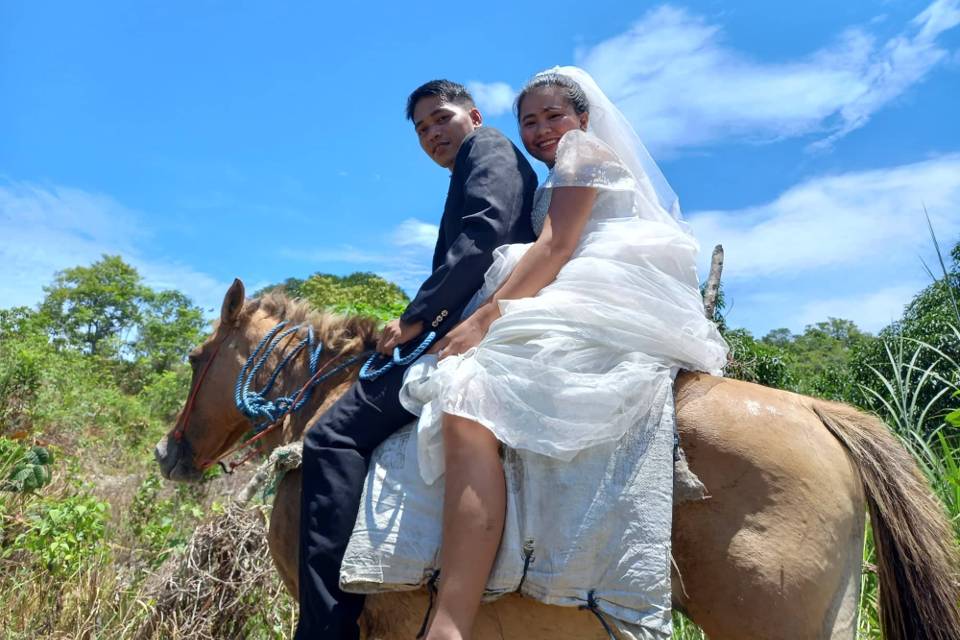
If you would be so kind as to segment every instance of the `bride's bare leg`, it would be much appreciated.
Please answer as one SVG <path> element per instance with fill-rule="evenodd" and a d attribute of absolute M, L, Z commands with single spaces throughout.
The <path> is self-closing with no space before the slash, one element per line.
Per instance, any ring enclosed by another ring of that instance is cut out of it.
<path fill-rule="evenodd" d="M 443 426 L 446 471 L 439 587 L 437 607 L 427 633 L 427 640 L 468 640 L 486 583 L 501 539 L 505 516 L 505 482 L 496 439 L 489 430 L 470 420 L 456 416 L 444 415 Z"/>

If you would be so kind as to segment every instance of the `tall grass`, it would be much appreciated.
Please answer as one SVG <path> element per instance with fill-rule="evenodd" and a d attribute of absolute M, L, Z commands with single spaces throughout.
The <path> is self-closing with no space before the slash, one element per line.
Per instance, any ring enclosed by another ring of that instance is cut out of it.
<path fill-rule="evenodd" d="M 960 425 L 960 413 L 955 409 L 952 414 L 936 415 L 932 413 L 939 400 L 948 394 L 955 399 L 960 395 L 960 364 L 942 349 L 926 341 L 899 336 L 884 344 L 887 361 L 884 368 L 891 373 L 884 375 L 878 367 L 871 367 L 879 387 L 860 386 L 864 393 L 878 401 L 884 419 L 915 459 L 935 494 L 941 501 L 953 525 L 955 537 L 960 540 Z M 875 547 L 868 527 L 864 558 L 858 639 L 881 639 L 877 604 L 878 586 L 875 570 Z M 949 295 L 955 322 L 948 327 L 948 340 L 960 346 L 960 309 L 941 249 L 927 214 L 928 225 L 942 275 L 938 277 L 927 267 L 927 272 L 935 282 L 941 279 Z M 917 365 L 923 361 L 931 362 L 925 367 Z"/>

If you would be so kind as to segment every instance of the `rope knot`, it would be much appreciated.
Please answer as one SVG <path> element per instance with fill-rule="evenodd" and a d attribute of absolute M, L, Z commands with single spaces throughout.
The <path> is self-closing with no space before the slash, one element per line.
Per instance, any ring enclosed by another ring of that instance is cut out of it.
<path fill-rule="evenodd" d="M 298 400 L 291 396 L 280 396 L 271 400 L 267 398 L 282 371 L 304 348 L 309 348 L 308 368 L 311 378 L 316 374 L 322 343 L 314 348 L 315 343 L 313 328 L 307 324 L 307 336 L 299 341 L 296 346 L 283 356 L 263 387 L 258 391 L 250 389 L 256 377 L 276 348 L 288 338 L 299 332 L 304 325 L 296 325 L 285 329 L 287 322 L 283 320 L 267 333 L 247 360 L 238 377 L 235 389 L 235 402 L 239 411 L 253 421 L 262 421 L 254 424 L 254 432 L 259 431 L 281 419 L 286 414 L 296 411 L 308 401 L 315 385 L 310 385 L 301 392 Z"/>

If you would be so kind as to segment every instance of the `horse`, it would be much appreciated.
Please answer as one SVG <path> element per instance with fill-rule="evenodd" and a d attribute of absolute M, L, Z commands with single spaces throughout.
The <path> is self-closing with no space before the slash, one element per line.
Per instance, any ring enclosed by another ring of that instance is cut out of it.
<path fill-rule="evenodd" d="M 910 454 L 879 419 L 848 406 L 731 379 L 683 371 L 674 383 L 679 437 L 691 468 L 709 490 L 706 499 L 675 504 L 672 524 L 673 604 L 714 640 L 854 639 L 856 633 L 866 513 L 870 516 L 876 549 L 882 629 L 887 640 L 957 640 L 960 636 L 960 564 L 952 527 Z M 262 337 L 279 322 L 308 323 L 325 346 L 325 362 L 331 365 L 362 353 L 377 341 L 376 321 L 316 311 L 278 292 L 246 300 L 242 282 L 236 279 L 224 297 L 220 319 L 210 337 L 189 355 L 193 373 L 190 396 L 175 428 L 156 445 L 155 456 L 166 479 L 195 482 L 205 468 L 225 455 L 250 429 L 250 421 L 233 405 L 234 381 Z M 474 639 L 578 640 L 608 637 L 589 611 L 546 605 L 515 593 L 483 605 L 474 629 Z M 286 588 L 296 599 L 300 478 L 297 470 L 287 473 L 278 486 L 269 524 L 268 547 Z M 427 590 L 368 595 L 360 623 L 365 640 L 414 638 L 429 604 Z M 323 381 L 300 411 L 289 415 L 262 442 L 266 451 L 301 438 L 306 428 L 348 388 L 354 368 L 341 371 Z M 296 357 L 277 377 L 276 388 L 289 393 L 309 377 L 305 357 Z"/>

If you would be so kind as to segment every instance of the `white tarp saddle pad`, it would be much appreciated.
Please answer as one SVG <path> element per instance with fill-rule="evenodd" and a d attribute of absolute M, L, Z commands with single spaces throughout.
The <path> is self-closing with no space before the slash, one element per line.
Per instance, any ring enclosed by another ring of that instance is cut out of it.
<path fill-rule="evenodd" d="M 503 537 L 487 587 L 487 599 L 516 591 L 548 604 L 582 606 L 593 596 L 597 609 L 619 620 L 639 638 L 669 637 L 671 629 L 670 541 L 673 493 L 674 409 L 672 381 L 666 380 L 646 417 L 618 441 L 584 450 L 568 463 L 522 450 L 506 449 L 503 459 L 507 491 L 507 508 Z M 361 507 L 341 568 L 340 586 L 346 591 L 368 593 L 420 588 L 428 581 L 438 567 L 443 489 L 442 478 L 431 486 L 422 481 L 417 462 L 415 423 L 395 433 L 375 451 L 365 484 Z"/>

